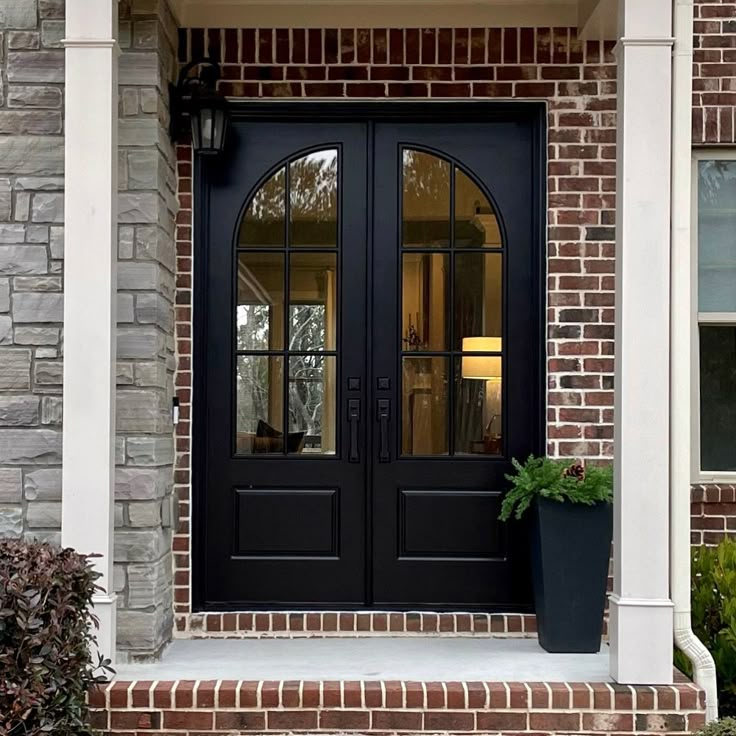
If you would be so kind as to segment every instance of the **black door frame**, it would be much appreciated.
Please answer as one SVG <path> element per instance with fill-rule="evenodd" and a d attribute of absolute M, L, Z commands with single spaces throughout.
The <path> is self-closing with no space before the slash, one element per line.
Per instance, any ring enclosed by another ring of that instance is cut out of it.
<path fill-rule="evenodd" d="M 543 453 L 546 445 L 546 275 L 547 175 L 546 104 L 542 102 L 501 102 L 468 100 L 452 102 L 357 102 L 341 101 L 319 102 L 267 102 L 248 100 L 231 101 L 231 118 L 236 121 L 311 122 L 352 121 L 372 123 L 385 121 L 446 123 L 469 122 L 526 121 L 532 124 L 535 154 L 531 173 L 533 197 L 532 215 L 535 244 L 532 255 L 534 279 L 532 296 L 538 321 L 537 359 L 540 380 L 533 390 L 532 404 L 537 407 L 538 425 L 531 443 L 537 454 Z M 192 306 L 193 311 L 191 356 L 193 376 L 191 389 L 190 506 L 189 514 L 191 595 L 192 612 L 220 609 L 206 606 L 203 598 L 206 548 L 204 513 L 199 512 L 204 496 L 207 463 L 205 353 L 200 346 L 206 345 L 207 258 L 198 256 L 205 246 L 209 225 L 209 187 L 207 158 L 195 157 L 192 189 L 194 221 L 192 233 L 193 283 Z M 369 518 L 367 533 L 368 553 L 372 544 L 371 522 Z M 371 315 L 368 309 L 368 330 L 372 329 Z M 372 288 L 370 266 L 368 289 Z"/>

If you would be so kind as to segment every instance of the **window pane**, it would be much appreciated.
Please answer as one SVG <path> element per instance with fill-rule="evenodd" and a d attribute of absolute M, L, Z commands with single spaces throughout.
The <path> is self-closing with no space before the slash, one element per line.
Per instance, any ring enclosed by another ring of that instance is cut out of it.
<path fill-rule="evenodd" d="M 242 350 L 278 350 L 283 348 L 284 312 L 284 255 L 276 253 L 240 253 L 238 259 L 237 349 Z"/>
<path fill-rule="evenodd" d="M 338 152 L 334 148 L 309 154 L 291 163 L 290 168 L 290 219 L 291 223 L 290 242 L 291 246 L 336 247 L 337 241 Z"/>
<path fill-rule="evenodd" d="M 283 358 L 264 356 L 239 356 L 237 360 L 236 388 L 237 392 L 236 435 L 236 454 L 263 454 L 284 453 L 282 429 L 283 421 Z"/>
<path fill-rule="evenodd" d="M 502 244 L 499 225 L 492 205 L 477 185 L 462 171 L 456 169 L 455 212 L 455 247 L 489 247 L 500 248 Z"/>
<path fill-rule="evenodd" d="M 320 454 L 334 454 L 336 449 L 336 360 L 335 356 L 308 355 L 306 356 L 291 356 L 289 366 L 289 453 Z"/>
<path fill-rule="evenodd" d="M 704 312 L 736 312 L 736 161 L 713 161 L 699 161 L 699 225 L 698 246 L 699 268 L 699 311 Z"/>
<path fill-rule="evenodd" d="M 239 240 L 240 247 L 283 247 L 285 243 L 285 170 L 282 168 L 273 176 L 256 192 L 247 209 L 241 225 Z"/>
<path fill-rule="evenodd" d="M 700 378 L 701 468 L 705 471 L 736 471 L 736 327 L 700 326 Z"/>
<path fill-rule="evenodd" d="M 403 154 L 403 247 L 450 247 L 450 186 L 451 166 L 449 162 L 427 153 L 406 149 Z"/>
<path fill-rule="evenodd" d="M 336 269 L 337 261 L 335 253 L 291 253 L 290 258 L 290 328 L 289 346 L 291 350 L 299 351 L 334 350 L 336 346 Z"/>
<path fill-rule="evenodd" d="M 402 363 L 402 455 L 414 456 L 449 455 L 448 425 L 448 397 L 449 359 L 442 357 L 404 357 Z"/>
<path fill-rule="evenodd" d="M 503 320 L 503 286 L 502 255 L 498 253 L 462 252 L 455 255 L 455 291 L 454 295 L 455 349 L 459 350 L 463 349 L 463 339 L 471 337 L 501 337 Z"/>
<path fill-rule="evenodd" d="M 502 356 L 466 354 L 455 360 L 455 454 L 474 454 L 503 455 L 502 436 Z"/>
<path fill-rule="evenodd" d="M 449 255 L 436 253 L 428 254 L 405 253 L 402 258 L 402 349 L 406 351 L 440 351 L 448 349 L 449 341 L 449 324 L 448 313 L 449 291 Z"/>

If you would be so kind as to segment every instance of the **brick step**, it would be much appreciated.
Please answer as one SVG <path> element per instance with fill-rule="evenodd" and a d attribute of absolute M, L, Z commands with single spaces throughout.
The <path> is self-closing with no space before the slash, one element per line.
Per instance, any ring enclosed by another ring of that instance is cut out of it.
<path fill-rule="evenodd" d="M 634 687 L 595 683 L 432 682 L 402 681 L 116 681 L 90 694 L 95 727 L 114 736 L 181 734 L 200 736 L 207 734 L 299 733 L 394 734 L 440 733 L 549 734 L 686 734 L 704 725 L 704 695 L 693 683 L 678 683 L 672 686 Z"/>
<path fill-rule="evenodd" d="M 311 612 L 259 611 L 232 613 L 197 613 L 177 617 L 177 638 L 291 638 L 301 636 L 377 636 L 426 635 L 535 637 L 537 632 L 536 615 L 512 613 L 502 614 L 455 612 L 319 611 Z"/>

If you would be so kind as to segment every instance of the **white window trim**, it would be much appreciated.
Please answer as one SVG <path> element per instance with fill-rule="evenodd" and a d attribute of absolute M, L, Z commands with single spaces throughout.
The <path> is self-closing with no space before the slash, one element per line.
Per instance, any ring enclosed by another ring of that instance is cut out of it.
<path fill-rule="evenodd" d="M 699 217 L 698 202 L 699 162 L 705 160 L 723 160 L 736 161 L 736 149 L 712 148 L 693 150 L 692 189 L 692 298 L 691 305 L 692 323 L 691 327 L 692 347 L 692 384 L 691 388 L 692 412 L 692 484 L 736 484 L 736 471 L 705 471 L 701 469 L 700 402 L 700 366 L 699 329 L 701 325 L 736 324 L 736 313 L 698 313 L 699 264 L 698 259 Z"/>

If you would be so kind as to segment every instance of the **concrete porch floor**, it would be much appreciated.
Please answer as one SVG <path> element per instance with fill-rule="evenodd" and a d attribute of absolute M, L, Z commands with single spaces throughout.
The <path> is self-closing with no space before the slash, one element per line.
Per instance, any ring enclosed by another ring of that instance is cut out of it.
<path fill-rule="evenodd" d="M 246 681 L 267 680 L 364 680 L 526 682 L 610 682 L 608 645 L 598 654 L 548 654 L 535 639 L 467 638 L 392 638 L 366 639 L 353 638 L 220 640 L 175 640 L 157 663 L 117 665 L 117 680 L 242 680 Z"/>

